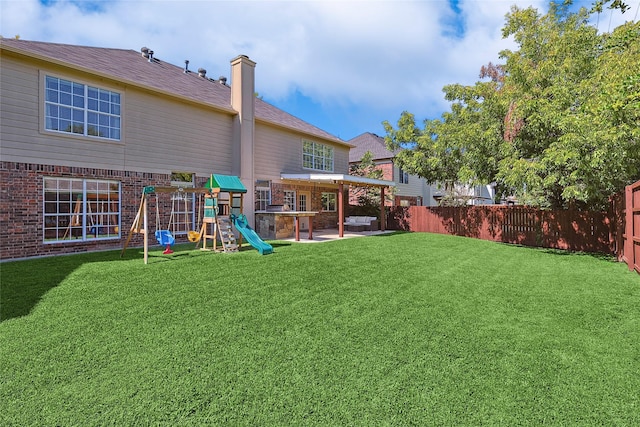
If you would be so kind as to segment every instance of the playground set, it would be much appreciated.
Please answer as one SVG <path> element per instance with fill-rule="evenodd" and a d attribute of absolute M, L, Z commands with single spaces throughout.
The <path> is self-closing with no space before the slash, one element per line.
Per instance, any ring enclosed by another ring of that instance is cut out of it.
<path fill-rule="evenodd" d="M 155 237 L 159 245 L 165 248 L 163 254 L 171 254 L 175 239 L 171 226 L 174 220 L 176 192 L 182 196 L 189 194 L 194 194 L 198 196 L 198 231 L 192 230 L 187 233 L 187 238 L 202 250 L 209 250 L 219 252 L 236 252 L 242 247 L 242 237 L 263 255 L 273 253 L 273 247 L 264 241 L 260 237 L 249 225 L 243 211 L 243 196 L 247 191 L 238 177 L 225 175 L 212 174 L 204 187 L 199 188 L 181 187 L 166 187 L 146 186 L 143 190 L 139 207 L 121 253 L 123 257 L 134 233 L 142 234 L 144 238 L 144 263 L 148 264 L 149 236 L 149 198 L 155 196 Z M 160 223 L 159 194 L 172 194 L 171 212 L 169 222 L 166 228 L 162 227 Z M 239 233 L 238 240 L 234 231 L 234 227 Z"/>

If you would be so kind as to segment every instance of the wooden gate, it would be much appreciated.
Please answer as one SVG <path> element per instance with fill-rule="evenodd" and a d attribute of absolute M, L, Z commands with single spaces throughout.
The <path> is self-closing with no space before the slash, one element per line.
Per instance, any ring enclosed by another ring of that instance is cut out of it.
<path fill-rule="evenodd" d="M 625 187 L 625 223 L 623 260 L 627 263 L 629 269 L 640 273 L 640 181 Z"/>

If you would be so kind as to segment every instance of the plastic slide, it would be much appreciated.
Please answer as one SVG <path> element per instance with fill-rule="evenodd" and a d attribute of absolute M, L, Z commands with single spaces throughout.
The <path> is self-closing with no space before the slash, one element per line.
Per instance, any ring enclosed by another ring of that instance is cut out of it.
<path fill-rule="evenodd" d="M 269 244 L 262 240 L 258 234 L 248 225 L 245 215 L 241 214 L 238 216 L 232 216 L 232 218 L 234 225 L 238 230 L 251 245 L 258 250 L 261 255 L 269 254 L 273 252 L 273 247 Z"/>

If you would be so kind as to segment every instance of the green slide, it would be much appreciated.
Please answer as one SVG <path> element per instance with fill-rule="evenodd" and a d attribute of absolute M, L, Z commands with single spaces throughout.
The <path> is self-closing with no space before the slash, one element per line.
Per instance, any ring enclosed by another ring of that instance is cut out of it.
<path fill-rule="evenodd" d="M 230 216 L 234 225 L 243 236 L 252 246 L 258 250 L 261 255 L 269 254 L 273 252 L 273 247 L 269 244 L 262 240 L 258 234 L 248 225 L 245 215 L 241 214 L 237 216 L 235 215 Z"/>

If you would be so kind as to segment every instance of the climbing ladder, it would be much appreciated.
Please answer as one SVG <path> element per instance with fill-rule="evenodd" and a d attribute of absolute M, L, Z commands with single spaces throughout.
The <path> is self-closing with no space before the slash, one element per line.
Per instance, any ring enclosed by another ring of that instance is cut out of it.
<path fill-rule="evenodd" d="M 232 229 L 230 218 L 227 216 L 217 216 L 216 225 L 219 233 L 223 248 L 224 252 L 238 252 L 238 247 L 235 235 Z"/>

